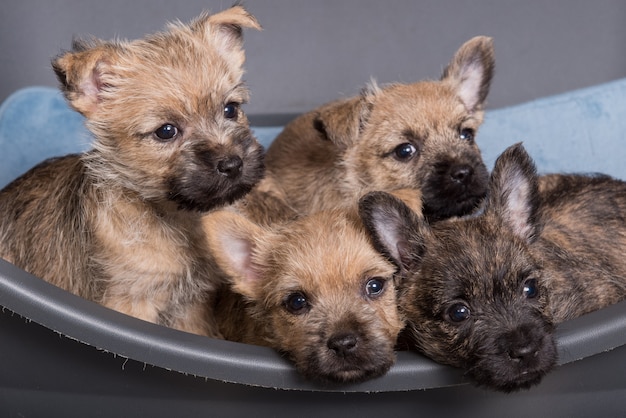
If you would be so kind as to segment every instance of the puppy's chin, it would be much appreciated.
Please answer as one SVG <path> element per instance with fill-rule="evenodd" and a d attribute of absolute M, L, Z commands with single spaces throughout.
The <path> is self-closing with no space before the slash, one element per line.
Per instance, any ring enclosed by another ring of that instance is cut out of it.
<path fill-rule="evenodd" d="M 376 347 L 364 348 L 356 353 L 346 356 L 339 356 L 328 350 L 320 350 L 309 353 L 304 360 L 299 360 L 292 355 L 292 357 L 299 372 L 308 378 L 323 383 L 357 383 L 384 375 L 395 362 L 395 353 L 392 347 L 391 349 Z"/>
<path fill-rule="evenodd" d="M 443 199 L 424 200 L 423 209 L 423 216 L 430 222 L 434 222 L 454 217 L 459 217 L 471 214 L 477 210 L 486 195 L 486 188 L 484 194 L 479 192 L 475 195 L 465 196 L 460 196 L 460 199 L 456 200 L 451 200 L 447 202 Z"/>
<path fill-rule="evenodd" d="M 231 204 L 245 196 L 253 188 L 256 183 L 242 183 L 234 185 L 227 185 L 223 187 L 212 188 L 207 186 L 190 189 L 183 187 L 173 187 L 168 197 L 171 201 L 175 202 L 180 210 L 207 212 L 214 209 Z"/>
<path fill-rule="evenodd" d="M 520 390 L 528 389 L 540 383 L 544 376 L 553 369 L 556 364 L 557 356 L 556 347 L 552 335 L 546 335 L 537 354 L 531 361 L 524 364 L 518 361 L 511 359 L 507 353 L 485 357 L 478 361 L 472 366 L 468 368 L 468 375 L 480 386 L 507 393 Z"/>

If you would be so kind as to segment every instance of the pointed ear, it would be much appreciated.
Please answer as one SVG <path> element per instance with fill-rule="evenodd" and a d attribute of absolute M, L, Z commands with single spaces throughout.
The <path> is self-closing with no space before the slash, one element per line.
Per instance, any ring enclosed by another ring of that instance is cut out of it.
<path fill-rule="evenodd" d="M 100 94 L 102 90 L 108 83 L 112 72 L 111 64 L 117 55 L 121 46 L 104 42 L 94 38 L 87 40 L 74 39 L 71 50 L 58 56 L 52 61 L 52 66 L 61 85 L 61 89 L 71 106 L 84 116 L 88 117 L 96 111 L 101 98 Z"/>
<path fill-rule="evenodd" d="M 471 39 L 462 45 L 444 71 L 441 80 L 451 85 L 454 90 L 470 112 L 479 111 L 481 110 L 488 94 L 491 81 L 493 76 L 495 64 L 493 42 L 491 38 L 483 36 L 479 36 Z"/>
<path fill-rule="evenodd" d="M 361 198 L 359 202 L 359 214 L 366 229 L 370 235 L 376 249 L 391 260 L 400 270 L 411 270 L 417 267 L 425 251 L 425 236 L 430 233 L 430 228 L 420 216 L 414 212 L 400 199 L 386 192 L 370 192 Z"/>
<path fill-rule="evenodd" d="M 261 30 L 262 28 L 256 18 L 251 14 L 241 5 L 236 5 L 219 13 L 217 13 L 208 17 L 208 22 L 213 25 L 224 26 L 220 30 L 225 30 L 227 26 L 230 26 L 230 30 L 237 32 L 238 35 L 241 35 L 241 28 L 251 28 Z"/>
<path fill-rule="evenodd" d="M 346 149 L 356 142 L 362 129 L 368 118 L 376 96 L 381 91 L 373 80 L 361 92 L 359 96 L 348 99 L 336 101 L 324 106 L 318 110 L 314 118 L 313 125 L 316 130 L 321 134 L 323 139 L 331 141 L 335 145 L 342 150 Z"/>
<path fill-rule="evenodd" d="M 244 7 L 239 4 L 221 12 L 212 15 L 205 13 L 194 20 L 190 25 L 192 31 L 199 33 L 209 42 L 213 43 L 220 54 L 234 65 L 238 67 L 242 66 L 245 60 L 245 56 L 243 50 L 243 28 L 252 28 L 258 30 L 262 30 L 261 26 L 253 15 L 246 11 Z"/>
<path fill-rule="evenodd" d="M 257 299 L 260 291 L 261 274 L 259 267 L 255 262 L 255 252 L 258 241 L 264 232 L 262 228 L 236 213 L 225 210 L 219 210 L 203 216 L 203 226 L 207 239 L 210 252 L 219 266 L 230 278 L 233 290 L 251 299 Z"/>
<path fill-rule="evenodd" d="M 520 142 L 506 149 L 497 159 L 491 176 L 488 203 L 486 211 L 490 211 L 500 217 L 512 230 L 514 234 L 531 243 L 539 234 L 540 224 L 538 217 L 539 196 L 538 187 L 538 178 L 535 165 Z"/>

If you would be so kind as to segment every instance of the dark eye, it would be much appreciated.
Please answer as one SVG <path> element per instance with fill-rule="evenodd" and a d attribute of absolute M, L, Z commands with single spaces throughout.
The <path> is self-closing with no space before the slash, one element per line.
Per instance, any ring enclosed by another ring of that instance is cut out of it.
<path fill-rule="evenodd" d="M 285 301 L 285 307 L 290 313 L 298 315 L 304 313 L 308 311 L 309 305 L 307 299 L 301 292 L 296 292 L 289 295 Z"/>
<path fill-rule="evenodd" d="M 539 290 L 537 286 L 537 280 L 535 279 L 529 279 L 524 282 L 523 289 L 523 294 L 526 298 L 530 299 L 535 298 L 539 295 Z"/>
<path fill-rule="evenodd" d="M 173 139 L 177 136 L 179 131 L 177 127 L 171 124 L 164 124 L 155 131 L 154 134 L 159 140 L 164 141 L 168 141 Z"/>
<path fill-rule="evenodd" d="M 466 141 L 471 142 L 474 140 L 475 132 L 473 129 L 469 128 L 464 128 L 460 130 L 459 134 L 459 138 L 462 140 Z"/>
<path fill-rule="evenodd" d="M 380 278 L 373 278 L 368 280 L 365 286 L 365 291 L 367 296 L 372 297 L 376 297 L 381 295 L 384 289 L 385 284 L 385 280 Z"/>
<path fill-rule="evenodd" d="M 397 146 L 394 150 L 394 154 L 397 159 L 401 161 L 407 161 L 412 158 L 415 154 L 417 150 L 412 144 L 408 143 L 404 143 Z"/>
<path fill-rule="evenodd" d="M 224 107 L 224 117 L 228 119 L 236 119 L 239 113 L 239 104 L 234 102 L 229 102 L 231 103 L 227 103 Z"/>
<path fill-rule="evenodd" d="M 451 322 L 458 323 L 462 322 L 470 318 L 470 310 L 468 306 L 463 303 L 456 303 L 450 306 L 446 312 L 447 317 Z"/>

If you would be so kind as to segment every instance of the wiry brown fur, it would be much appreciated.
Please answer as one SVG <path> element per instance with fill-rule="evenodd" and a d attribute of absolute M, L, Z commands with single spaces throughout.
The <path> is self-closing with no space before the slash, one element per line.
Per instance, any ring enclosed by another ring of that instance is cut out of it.
<path fill-rule="evenodd" d="M 359 96 L 332 102 L 301 116 L 289 124 L 270 146 L 266 155 L 266 164 L 269 174 L 274 176 L 285 192 L 288 201 L 299 213 L 308 213 L 352 204 L 365 192 L 377 190 L 391 191 L 402 188 L 414 188 L 422 191 L 425 214 L 431 218 L 443 218 L 472 211 L 485 194 L 488 174 L 473 137 L 483 119 L 483 107 L 493 73 L 494 59 L 491 38 L 477 37 L 467 42 L 458 50 L 439 81 L 422 81 L 412 84 L 395 84 L 380 88 L 374 83 L 364 89 Z M 413 147 L 414 153 L 403 159 L 397 154 L 403 146 Z"/>
<path fill-rule="evenodd" d="M 399 200 L 382 193 L 367 195 L 360 204 L 363 217 L 380 250 L 401 266 L 407 284 L 400 302 L 410 324 L 407 328 L 417 348 L 437 361 L 464 368 L 481 385 L 504 391 L 526 388 L 538 383 L 555 364 L 556 352 L 553 330 L 554 325 L 624 299 L 626 290 L 626 183 L 605 176 L 551 175 L 539 178 L 532 161 L 520 144 L 509 148 L 498 159 L 491 177 L 489 197 L 482 214 L 440 222 L 430 225 L 410 212 Z"/>
<path fill-rule="evenodd" d="M 226 339 L 272 347 L 286 354 L 305 377 L 324 382 L 356 382 L 384 374 L 395 361 L 394 348 L 398 334 L 405 323 L 398 311 L 393 276 L 396 268 L 373 249 L 355 211 L 328 210 L 287 222 L 262 227 L 231 211 L 214 211 L 204 219 L 211 250 L 218 263 L 231 279 L 231 289 L 223 292 L 216 309 L 220 330 Z M 367 295 L 368 283 L 384 286 L 379 295 Z M 302 302 L 301 309 L 293 309 L 296 304 Z"/>
<path fill-rule="evenodd" d="M 265 176 L 248 194 L 227 208 L 244 216 L 253 222 L 263 225 L 269 225 L 294 219 L 300 216 L 298 212 L 290 205 L 284 193 L 274 179 L 270 176 Z"/>
<path fill-rule="evenodd" d="M 170 25 L 167 30 L 136 41 L 75 41 L 73 50 L 62 54 L 52 62 L 68 102 L 87 119 L 87 126 L 94 135 L 94 149 L 81 155 L 73 155 L 46 161 L 0 191 L 0 256 L 32 273 L 72 292 L 120 311 L 146 320 L 201 334 L 218 336 L 218 332 L 207 309 L 206 300 L 220 279 L 209 258 L 201 225 L 202 212 L 233 202 L 243 196 L 259 181 L 263 172 L 262 149 L 250 132 L 247 119 L 238 106 L 247 100 L 248 93 L 242 82 L 244 56 L 241 34 L 242 27 L 260 28 L 255 19 L 239 5 L 214 15 L 203 14 L 188 25 L 178 23 Z M 175 135 L 164 139 L 161 128 L 167 125 L 175 128 Z"/>

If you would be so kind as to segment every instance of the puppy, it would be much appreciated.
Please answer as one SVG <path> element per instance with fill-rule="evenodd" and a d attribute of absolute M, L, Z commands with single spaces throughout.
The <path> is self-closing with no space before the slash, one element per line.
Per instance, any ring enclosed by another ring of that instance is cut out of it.
<path fill-rule="evenodd" d="M 360 204 L 361 214 L 379 249 L 399 266 L 408 284 L 399 300 L 410 324 L 407 329 L 417 348 L 436 361 L 464 368 L 480 385 L 506 392 L 530 387 L 538 383 L 555 365 L 557 354 L 553 332 L 556 324 L 617 302 L 626 297 L 626 183 L 605 176 L 555 175 L 538 178 L 534 164 L 520 144 L 508 148 L 498 159 L 491 177 L 489 195 L 483 214 L 447 220 L 431 225 L 419 218 L 399 200 L 385 193 L 373 193 L 364 197 Z"/>
<path fill-rule="evenodd" d="M 321 382 L 357 382 L 383 375 L 395 361 L 394 345 L 404 322 L 398 311 L 393 277 L 396 268 L 373 248 L 355 211 L 333 210 L 320 212 L 283 223 L 261 226 L 231 210 L 213 211 L 205 217 L 205 226 L 211 251 L 219 265 L 231 279 L 231 289 L 222 292 L 215 311 L 222 335 L 229 340 L 272 347 L 289 357 L 304 376 Z"/>
<path fill-rule="evenodd" d="M 262 148 L 253 136 L 240 106 L 248 99 L 248 91 L 242 83 L 244 52 L 242 48 L 242 27 L 261 29 L 256 20 L 239 5 L 213 15 L 203 14 L 189 24 L 172 23 L 166 31 L 135 41 L 74 41 L 73 50 L 58 56 L 52 64 L 69 104 L 86 117 L 86 123 L 94 138 L 94 149 L 81 155 L 71 155 L 44 161 L 0 192 L 0 256 L 16 265 L 65 289 L 119 311 L 145 320 L 204 335 L 219 335 L 205 302 L 219 278 L 207 255 L 205 238 L 201 226 L 202 213 L 233 202 L 245 195 L 263 175 Z"/>
<path fill-rule="evenodd" d="M 365 88 L 359 96 L 330 103 L 299 117 L 289 124 L 268 149 L 265 160 L 268 173 L 276 178 L 294 209 L 303 214 L 352 204 L 364 193 L 377 190 L 388 191 L 404 188 L 420 189 L 424 202 L 424 214 L 432 220 L 471 212 L 484 197 L 487 189 L 488 173 L 475 140 L 476 132 L 483 119 L 483 105 L 487 96 L 494 69 L 494 56 L 491 38 L 476 36 L 458 50 L 439 81 L 423 81 L 412 84 L 395 84 L 380 89 L 374 82 Z"/>

